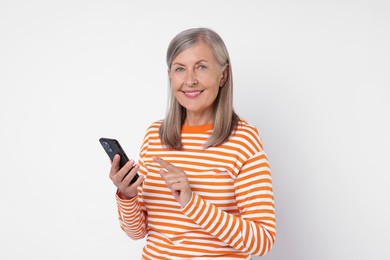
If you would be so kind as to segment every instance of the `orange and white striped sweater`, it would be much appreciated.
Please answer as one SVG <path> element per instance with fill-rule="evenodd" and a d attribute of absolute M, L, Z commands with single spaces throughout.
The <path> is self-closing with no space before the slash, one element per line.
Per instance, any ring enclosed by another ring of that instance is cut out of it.
<path fill-rule="evenodd" d="M 263 255 L 270 250 L 275 240 L 275 224 L 274 201 L 269 163 L 262 147 L 257 129 L 241 119 L 238 128 L 228 141 L 222 145 L 205 149 L 202 146 L 211 134 L 212 125 L 196 126 L 183 126 L 182 133 L 183 150 L 166 149 L 162 146 L 158 133 L 161 121 L 156 122 L 148 128 L 140 153 L 139 166 L 139 173 L 145 177 L 144 183 L 139 189 L 138 196 L 130 200 L 123 200 L 116 196 L 121 228 L 133 239 L 140 239 L 147 236 L 147 242 L 142 254 L 142 259 L 251 259 L 251 255 Z M 152 160 L 155 156 L 160 157 L 185 171 L 188 177 L 193 194 L 188 204 L 182 208 L 165 184 L 159 173 L 161 166 Z"/>

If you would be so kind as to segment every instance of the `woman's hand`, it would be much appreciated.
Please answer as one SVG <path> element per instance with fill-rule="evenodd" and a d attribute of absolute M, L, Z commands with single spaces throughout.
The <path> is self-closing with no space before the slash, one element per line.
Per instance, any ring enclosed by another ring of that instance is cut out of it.
<path fill-rule="evenodd" d="M 167 186 L 171 191 L 176 200 L 180 203 L 183 208 L 190 200 L 192 195 L 192 191 L 190 187 L 186 173 L 182 170 L 167 162 L 160 158 L 154 157 L 153 160 L 161 165 L 164 169 L 160 169 L 160 174 L 164 180 Z"/>
<path fill-rule="evenodd" d="M 112 163 L 109 176 L 112 181 L 117 188 L 119 192 L 118 194 L 120 198 L 125 199 L 130 199 L 136 196 L 138 192 L 137 191 L 138 186 L 142 185 L 143 180 L 143 176 L 140 176 L 134 183 L 130 185 L 131 181 L 136 174 L 139 168 L 139 165 L 135 165 L 133 160 L 131 160 L 125 164 L 121 169 L 119 165 L 120 157 L 117 153 L 114 158 Z"/>

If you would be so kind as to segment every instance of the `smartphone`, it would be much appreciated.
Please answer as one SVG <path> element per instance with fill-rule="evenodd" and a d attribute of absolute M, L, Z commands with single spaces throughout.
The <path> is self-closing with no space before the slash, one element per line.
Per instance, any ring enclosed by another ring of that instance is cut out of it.
<path fill-rule="evenodd" d="M 112 162 L 113 160 L 115 155 L 118 154 L 120 155 L 120 168 L 122 168 L 129 160 L 126 154 L 120 144 L 116 139 L 106 138 L 100 138 L 99 141 L 109 157 Z M 138 178 L 139 176 L 137 173 L 131 181 L 130 184 L 134 183 Z"/>

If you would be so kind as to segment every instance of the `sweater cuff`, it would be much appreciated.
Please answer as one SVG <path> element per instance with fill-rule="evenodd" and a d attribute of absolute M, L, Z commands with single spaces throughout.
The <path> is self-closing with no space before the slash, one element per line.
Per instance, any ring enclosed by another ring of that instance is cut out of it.
<path fill-rule="evenodd" d="M 182 212 L 188 217 L 196 222 L 198 222 L 202 217 L 203 219 L 202 215 L 204 215 L 206 206 L 206 202 L 198 195 L 195 193 L 193 193 L 191 198 L 190 200 L 185 207 L 182 208 Z"/>
<path fill-rule="evenodd" d="M 121 206 L 121 208 L 133 208 L 136 203 L 137 205 L 137 202 L 138 196 L 136 196 L 130 199 L 121 199 L 118 194 L 117 192 L 116 195 L 116 199 L 118 206 Z"/>

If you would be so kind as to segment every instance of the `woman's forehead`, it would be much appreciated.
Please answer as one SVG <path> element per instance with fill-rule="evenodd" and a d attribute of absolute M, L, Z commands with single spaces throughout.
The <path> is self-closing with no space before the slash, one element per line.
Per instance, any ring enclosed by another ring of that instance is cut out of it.
<path fill-rule="evenodd" d="M 191 61 L 195 61 L 197 62 L 201 60 L 203 60 L 209 62 L 216 61 L 214 54 L 212 52 L 211 48 L 207 45 L 201 42 L 199 43 L 191 46 L 187 48 L 178 54 L 174 59 L 172 63 L 179 62 Z"/>

